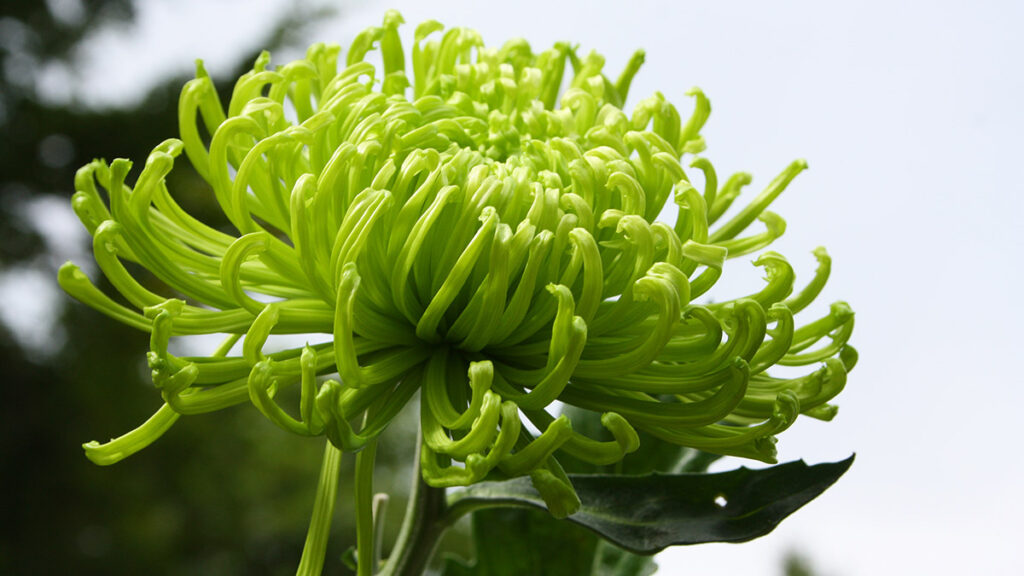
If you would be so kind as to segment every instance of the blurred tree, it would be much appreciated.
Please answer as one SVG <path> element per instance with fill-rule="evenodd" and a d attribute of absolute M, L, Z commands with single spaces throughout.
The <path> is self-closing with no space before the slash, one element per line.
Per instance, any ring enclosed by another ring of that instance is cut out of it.
<path fill-rule="evenodd" d="M 41 65 L 48 62 L 67 61 L 87 33 L 106 23 L 130 21 L 134 14 L 130 0 L 89 0 L 82 2 L 81 17 L 76 20 L 58 19 L 49 2 L 5 2 L 0 10 L 0 263 L 7 267 L 13 263 L 37 257 L 43 246 L 37 233 L 22 222 L 15 211 L 32 195 L 67 190 L 81 156 L 71 147 L 73 140 L 67 131 L 83 134 L 89 126 L 76 127 L 67 116 L 75 114 L 68 110 L 53 110 L 37 102 L 36 80 Z M 43 141 L 53 134 L 63 134 L 62 139 L 48 142 L 63 144 L 58 156 L 40 154 Z"/>
<path fill-rule="evenodd" d="M 26 349 L 23 339 L 0 321 L 0 365 L 4 370 L 4 400 L 0 405 L 0 490 L 4 495 L 4 521 L 0 527 L 0 574 L 137 574 L 141 568 L 163 574 L 292 574 L 300 555 L 313 498 L 322 444 L 283 434 L 251 408 L 184 419 L 156 445 L 109 469 L 95 466 L 82 455 L 81 442 L 120 435 L 144 421 L 160 403 L 145 366 L 147 337 L 67 299 L 52 340 L 65 343 L 39 354 Z M 41 234 L 25 217 L 27 207 L 48 197 L 69 203 L 76 169 L 94 157 L 145 159 L 153 146 L 178 132 L 174 107 L 184 78 L 170 78 L 152 89 L 143 102 L 129 109 L 99 111 L 42 101 L 37 86 L 37 72 L 47 63 L 71 61 L 81 43 L 106 25 L 130 25 L 136 13 L 130 0 L 82 0 L 78 2 L 5 2 L 0 10 L 0 277 L 41 269 L 55 282 L 56 263 Z M 172 175 L 171 190 L 188 211 L 217 226 L 219 210 L 206 183 L 181 158 Z M 342 485 L 327 573 L 342 572 L 341 553 L 354 538 L 348 493 L 351 487 Z M 276 25 L 261 44 L 270 49 L 293 44 L 306 23 L 323 14 L 316 7 L 292 11 L 292 16 Z M 381 480 L 392 493 L 404 491 L 410 440 L 386 444 L 378 457 L 398 480 Z M 238 55 L 238 72 L 249 67 L 255 53 Z M 217 84 L 225 102 L 232 86 Z M 399 515 L 405 504 L 397 501 L 389 509 Z M 150 289 L 161 291 L 158 280 L 149 278 Z M 412 429 L 399 429 L 393 435 L 407 437 Z M 9 309 L 18 310 L 18 302 L 6 302 Z"/>

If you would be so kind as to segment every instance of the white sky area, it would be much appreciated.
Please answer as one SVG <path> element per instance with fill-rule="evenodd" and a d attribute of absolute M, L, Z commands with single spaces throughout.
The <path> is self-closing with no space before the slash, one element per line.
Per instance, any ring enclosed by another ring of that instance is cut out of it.
<path fill-rule="evenodd" d="M 521 35 L 540 48 L 565 39 L 605 54 L 613 78 L 636 47 L 646 49 L 647 61 L 634 83 L 629 105 L 659 89 L 687 116 L 692 105 L 684 90 L 697 84 L 710 96 L 714 111 L 704 133 L 721 180 L 737 169 L 754 173 L 753 195 L 794 158 L 807 157 L 811 166 L 771 208 L 789 222 L 786 235 L 774 245 L 806 279 L 815 266 L 810 250 L 824 244 L 833 258 L 833 275 L 817 311 L 836 299 L 848 300 L 858 314 L 853 342 L 862 357 L 839 399 L 840 415 L 828 425 L 804 418 L 780 438 L 780 460 L 835 461 L 857 452 L 857 461 L 845 478 L 766 537 L 752 543 L 670 549 L 659 557 L 663 574 L 779 574 L 782 553 L 793 548 L 807 553 L 822 575 L 1024 573 L 1024 505 L 1019 488 L 1024 469 L 1016 452 L 1018 408 L 1024 404 L 1021 370 L 1012 363 L 1022 344 L 1020 217 L 1024 204 L 1019 171 L 1024 130 L 1023 4 L 1010 2 L 862 2 L 845 5 L 820 2 L 548 2 L 360 2 L 343 4 L 337 18 L 313 26 L 308 40 L 348 43 L 357 31 L 379 22 L 386 8 L 396 7 L 405 14 L 407 42 L 416 23 L 428 18 L 478 29 L 490 45 Z M 203 57 L 214 74 L 225 71 L 238 51 L 251 49 L 286 3 L 163 1 L 140 2 L 138 28 L 100 31 L 86 47 L 74 73 L 52 69 L 43 84 L 53 99 L 76 98 L 93 106 L 112 106 L 139 98 L 152 83 L 169 73 L 191 70 L 194 57 Z M 759 270 L 740 264 L 713 290 L 722 299 L 760 290 Z M 13 280 L 0 278 L 0 297 L 18 290 L 44 294 L 37 279 Z M 44 295 L 32 308 L 53 308 Z"/>

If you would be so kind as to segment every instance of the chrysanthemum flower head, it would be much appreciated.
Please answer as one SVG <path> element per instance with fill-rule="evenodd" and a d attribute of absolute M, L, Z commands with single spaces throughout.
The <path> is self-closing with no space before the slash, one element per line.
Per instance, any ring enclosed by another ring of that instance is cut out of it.
<path fill-rule="evenodd" d="M 820 267 L 806 286 L 794 291 L 794 271 L 783 255 L 765 251 L 753 262 L 766 271 L 767 285 L 747 297 L 703 303 L 730 259 L 763 250 L 786 229 L 781 217 L 765 209 L 807 165 L 796 160 L 747 204 L 725 217 L 751 176 L 739 173 L 720 183 L 699 135 L 711 109 L 703 92 L 692 90 L 693 110 L 687 120 L 660 93 L 622 109 L 644 53 L 638 52 L 614 81 L 603 73 L 603 57 L 563 43 L 537 53 L 522 39 L 490 49 L 474 31 L 426 22 L 417 27 L 409 61 L 399 38 L 400 16 L 391 11 L 381 25 L 358 35 L 339 66 L 340 48 L 316 43 L 303 59 L 273 68 L 265 52 L 238 82 L 225 109 L 203 67 L 183 89 L 179 106 L 180 136 L 157 145 L 131 187 L 126 184 L 130 161 L 94 162 L 79 170 L 73 207 L 94 239 L 95 259 L 122 300 L 101 293 L 73 263 L 60 269 L 60 284 L 75 298 L 150 335 L 149 366 L 165 405 L 141 428 L 106 444 L 86 443 L 86 455 L 99 464 L 114 463 L 151 443 L 180 417 L 250 403 L 277 426 L 299 436 L 326 436 L 337 451 L 355 452 L 370 444 L 418 392 L 422 433 L 421 474 L 436 488 L 529 474 L 555 514 L 570 514 L 579 503 L 558 461 L 560 453 L 597 464 L 613 464 L 638 447 L 638 429 L 658 439 L 715 453 L 773 462 L 775 437 L 802 414 L 828 420 L 836 410 L 827 402 L 841 390 L 857 355 L 846 343 L 853 328 L 853 312 L 841 301 L 825 316 L 798 326 L 793 317 L 815 299 L 829 275 L 830 261 L 823 249 L 814 251 Z M 183 153 L 210 187 L 233 230 L 214 228 L 181 209 L 165 179 Z M 167 351 L 170 338 L 227 333 L 226 343 L 206 357 L 178 357 Z M 557 408 L 557 401 L 599 413 L 611 440 L 585 438 Z M 328 343 L 270 351 L 267 338 L 282 334 L 330 334 Z M 165 293 L 152 293 L 129 272 L 125 262 L 143 267 L 169 287 Z M 801 377 L 768 376 L 772 366 L 820 365 Z M 276 396 L 286 387 L 299 386 L 300 406 L 283 408 Z M 667 203 L 678 207 L 674 223 L 657 220 Z M 370 50 L 380 50 L 382 70 L 363 60 Z M 241 354 L 229 355 L 240 339 Z"/>

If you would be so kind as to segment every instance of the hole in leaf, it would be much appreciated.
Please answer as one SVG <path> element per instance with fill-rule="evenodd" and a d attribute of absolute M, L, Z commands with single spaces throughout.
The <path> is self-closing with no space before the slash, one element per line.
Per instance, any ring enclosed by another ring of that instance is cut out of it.
<path fill-rule="evenodd" d="M 720 494 L 714 499 L 714 503 L 720 508 L 724 508 L 729 503 L 725 496 Z"/>

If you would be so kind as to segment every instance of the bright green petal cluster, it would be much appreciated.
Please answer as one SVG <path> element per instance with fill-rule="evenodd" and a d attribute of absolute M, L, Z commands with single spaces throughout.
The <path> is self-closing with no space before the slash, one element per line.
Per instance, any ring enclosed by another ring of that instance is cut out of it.
<path fill-rule="evenodd" d="M 409 67 L 399 36 L 400 15 L 392 13 L 356 38 L 338 69 L 339 47 L 314 44 L 304 59 L 273 68 L 266 53 L 238 81 L 225 111 L 203 67 L 182 92 L 179 110 L 181 139 L 166 140 L 151 153 L 134 186 L 125 185 L 131 162 L 93 162 L 78 172 L 73 207 L 94 238 L 95 259 L 125 303 L 103 294 L 70 262 L 59 271 L 61 286 L 80 301 L 151 335 L 150 368 L 166 405 L 137 430 L 106 444 L 87 443 L 87 455 L 100 465 L 116 462 L 150 443 L 181 417 L 250 402 L 274 424 L 299 436 L 326 436 L 337 451 L 356 452 L 370 445 L 414 395 L 420 392 L 423 479 L 435 487 L 529 474 L 556 513 L 571 513 L 579 503 L 556 457 L 564 453 L 592 463 L 612 464 L 638 447 L 638 430 L 679 445 L 772 462 L 775 438 L 801 414 L 829 420 L 836 409 L 827 402 L 841 390 L 857 355 L 846 343 L 854 325 L 849 306 L 836 302 L 828 315 L 798 326 L 793 317 L 815 299 L 829 275 L 830 260 L 822 248 L 815 251 L 820 267 L 807 286 L 794 292 L 794 270 L 780 254 L 765 251 L 754 262 L 766 271 L 767 286 L 745 298 L 698 305 L 731 258 L 762 250 L 785 231 L 785 221 L 765 209 L 807 165 L 797 160 L 730 219 L 722 219 L 751 177 L 736 173 L 720 186 L 699 132 L 710 112 L 709 101 L 695 88 L 695 110 L 686 122 L 660 93 L 641 101 L 629 115 L 621 109 L 644 54 L 637 52 L 616 81 L 603 75 L 603 57 L 562 43 L 536 54 L 523 39 L 488 49 L 475 31 L 425 22 L 416 29 Z M 182 210 L 164 180 L 182 151 L 211 188 L 237 234 L 214 229 Z M 169 338 L 219 332 L 230 336 L 209 357 L 176 357 L 168 352 Z M 555 407 L 556 400 L 600 413 L 611 440 L 584 438 Z M 268 352 L 271 335 L 331 334 L 328 344 Z M 174 291 L 175 298 L 151 292 L 132 276 L 125 263 L 144 267 Z M 802 377 L 769 377 L 770 366 L 820 365 Z M 275 398 L 284 387 L 299 386 L 300 406 L 285 408 Z M 674 224 L 656 221 L 668 201 L 679 207 Z M 690 184 L 688 167 L 702 171 L 703 191 Z M 378 48 L 383 70 L 363 59 Z M 241 339 L 241 356 L 227 355 Z"/>

